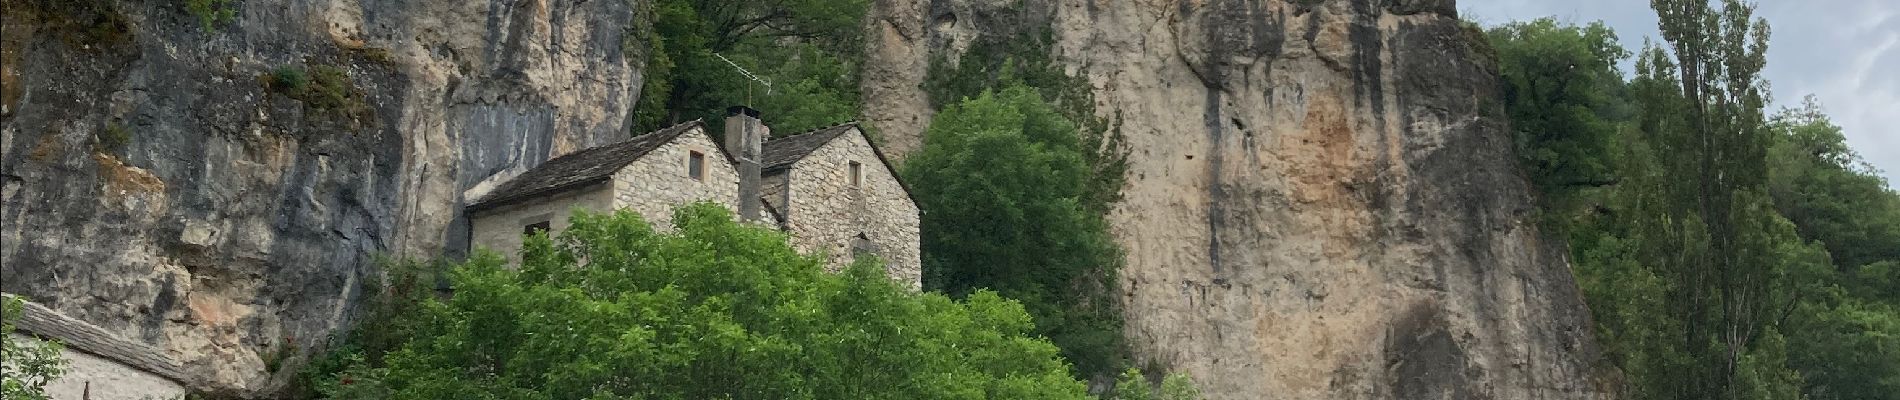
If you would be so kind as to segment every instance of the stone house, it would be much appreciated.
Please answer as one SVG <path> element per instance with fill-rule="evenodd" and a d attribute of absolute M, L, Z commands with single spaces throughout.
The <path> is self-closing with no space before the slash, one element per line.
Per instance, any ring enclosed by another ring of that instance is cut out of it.
<path fill-rule="evenodd" d="M 574 207 L 599 212 L 624 208 L 636 211 L 660 229 L 670 229 L 672 210 L 679 205 L 705 200 L 726 204 L 741 219 L 788 232 L 793 245 L 802 251 L 826 253 L 831 271 L 841 269 L 861 253 L 882 257 L 891 278 L 915 288 L 921 285 L 919 210 L 889 161 L 854 122 L 771 140 L 755 109 L 734 106 L 726 120 L 723 146 L 714 140 L 700 121 L 683 123 L 612 144 L 580 150 L 542 163 L 500 184 L 467 207 L 472 245 L 502 252 L 516 262 L 525 233 L 541 230 L 558 232 L 566 228 L 566 218 Z"/>
<path fill-rule="evenodd" d="M 45 387 L 45 394 L 52 399 L 159 399 L 183 398 L 188 392 L 186 366 L 169 357 L 165 351 L 138 341 L 119 336 L 104 328 L 29 301 L 20 311 L 15 332 L 0 332 L 7 337 L 1 339 L 28 346 L 42 346 L 47 339 L 60 341 L 63 346 L 58 356 L 68 362 L 65 372 Z"/>

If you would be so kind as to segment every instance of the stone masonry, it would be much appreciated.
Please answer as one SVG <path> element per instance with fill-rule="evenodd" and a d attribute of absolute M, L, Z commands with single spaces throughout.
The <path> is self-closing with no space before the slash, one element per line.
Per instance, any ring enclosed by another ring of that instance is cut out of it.
<path fill-rule="evenodd" d="M 736 213 L 737 208 L 733 203 L 737 197 L 739 180 L 738 173 L 703 129 L 695 128 L 634 161 L 614 174 L 613 183 L 615 188 L 614 207 L 633 209 L 660 230 L 670 229 L 674 207 L 700 201 L 713 201 L 723 204 Z M 687 165 L 690 152 L 698 152 L 706 158 L 704 181 L 692 179 L 688 174 Z"/>
<path fill-rule="evenodd" d="M 566 229 L 566 217 L 576 208 L 599 212 L 621 208 L 634 210 L 660 230 L 672 229 L 672 210 L 683 204 L 711 200 L 739 212 L 747 181 L 731 156 L 696 121 L 555 159 L 508 180 L 471 207 L 471 245 L 507 254 L 510 262 L 517 262 L 523 235 L 529 225 L 545 222 L 554 234 Z M 921 286 L 919 210 L 889 164 L 855 124 L 844 124 L 764 143 L 762 176 L 753 179 L 753 201 L 764 211 L 750 222 L 789 232 L 792 245 L 801 251 L 824 256 L 831 271 L 841 270 L 862 253 L 881 257 L 891 278 L 913 289 Z M 736 113 L 726 122 L 758 124 L 755 111 L 740 109 L 751 114 Z M 702 177 L 693 178 L 689 167 L 696 152 L 702 158 Z"/>
<path fill-rule="evenodd" d="M 547 222 L 553 233 L 565 230 L 568 224 L 567 218 L 574 209 L 602 210 L 612 206 L 616 199 L 611 185 L 597 184 L 588 187 L 480 212 L 471 213 L 471 247 L 480 250 L 494 251 L 503 255 L 512 263 L 519 262 L 519 251 L 524 243 L 524 229 L 527 225 L 539 222 Z"/>
<path fill-rule="evenodd" d="M 919 210 L 905 188 L 858 128 L 851 126 L 847 132 L 838 136 L 766 181 L 769 189 L 783 184 L 782 195 L 773 197 L 768 189 L 767 199 L 785 199 L 786 230 L 792 233 L 794 244 L 802 250 L 827 253 L 834 268 L 840 268 L 853 260 L 854 248 L 861 241 L 868 241 L 872 251 L 886 262 L 888 276 L 918 288 L 921 277 Z M 859 185 L 851 184 L 851 161 L 859 164 Z"/>

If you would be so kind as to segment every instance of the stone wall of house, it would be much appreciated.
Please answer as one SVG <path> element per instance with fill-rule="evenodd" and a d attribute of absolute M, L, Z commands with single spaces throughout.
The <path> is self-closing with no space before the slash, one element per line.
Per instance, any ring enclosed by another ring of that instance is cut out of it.
<path fill-rule="evenodd" d="M 788 170 L 766 171 L 761 180 L 761 193 L 766 202 L 769 210 L 774 211 L 784 210 L 789 201 L 789 177 Z"/>
<path fill-rule="evenodd" d="M 598 212 L 608 211 L 613 204 L 614 192 L 611 185 L 604 183 L 490 209 L 473 213 L 471 245 L 477 248 L 485 248 L 505 255 L 511 264 L 520 262 L 519 251 L 523 245 L 525 229 L 527 225 L 543 221 L 549 221 L 551 234 L 563 231 L 568 225 L 568 218 L 575 207 Z"/>
<path fill-rule="evenodd" d="M 660 230 L 671 230 L 673 210 L 680 205 L 708 199 L 723 204 L 736 213 L 739 179 L 737 171 L 712 139 L 700 128 L 694 128 L 621 169 L 614 176 L 615 193 L 612 204 L 617 208 L 629 208 L 639 213 Z M 705 155 L 705 179 L 697 181 L 688 175 L 688 154 L 695 151 Z"/>
<path fill-rule="evenodd" d="M 61 357 L 69 362 L 65 373 L 46 386 L 46 394 L 53 399 L 133 400 L 144 399 L 169 399 L 181 397 L 187 393 L 187 389 L 179 383 L 165 377 L 67 346 L 61 352 Z M 10 339 L 31 346 L 38 346 L 45 343 L 36 337 L 9 332 Z"/>
<path fill-rule="evenodd" d="M 919 211 L 895 176 L 880 160 L 864 135 L 852 132 L 832 141 L 796 163 L 788 173 L 789 206 L 784 211 L 794 244 L 802 250 L 826 252 L 835 271 L 852 261 L 853 247 L 858 235 L 863 234 L 874 246 L 873 252 L 884 259 L 891 278 L 914 288 L 921 287 L 921 268 L 919 226 Z M 848 163 L 853 161 L 860 163 L 862 176 L 857 188 L 852 186 Z"/>

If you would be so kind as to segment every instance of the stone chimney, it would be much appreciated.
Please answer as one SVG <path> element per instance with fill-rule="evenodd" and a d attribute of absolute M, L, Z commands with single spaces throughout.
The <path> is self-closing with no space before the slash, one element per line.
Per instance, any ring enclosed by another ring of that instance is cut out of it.
<path fill-rule="evenodd" d="M 759 118 L 759 111 L 743 106 L 729 107 L 724 126 L 724 144 L 727 151 L 738 161 L 739 185 L 737 204 L 740 220 L 745 222 L 758 221 L 761 211 L 761 155 L 766 129 Z"/>

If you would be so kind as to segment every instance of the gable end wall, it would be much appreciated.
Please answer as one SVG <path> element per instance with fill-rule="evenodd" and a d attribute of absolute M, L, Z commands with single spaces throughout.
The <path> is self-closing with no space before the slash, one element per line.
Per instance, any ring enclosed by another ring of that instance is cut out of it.
<path fill-rule="evenodd" d="M 787 225 L 798 248 L 805 251 L 822 251 L 828 253 L 831 269 L 835 271 L 849 264 L 852 259 L 852 242 L 862 232 L 876 245 L 877 253 L 886 262 L 887 273 L 892 279 L 914 288 L 920 288 L 921 266 L 918 209 L 892 172 L 884 166 L 863 134 L 853 131 L 833 140 L 794 164 L 789 171 Z M 850 186 L 849 161 L 860 162 L 863 176 L 860 188 Z"/>
<path fill-rule="evenodd" d="M 739 179 L 737 171 L 717 145 L 701 128 L 694 128 L 627 165 L 613 175 L 614 189 L 613 205 L 617 208 L 629 208 L 639 213 L 658 230 L 672 230 L 672 217 L 675 207 L 702 200 L 710 200 L 724 205 L 736 215 Z M 694 151 L 704 154 L 706 175 L 703 181 L 691 179 L 687 165 L 689 154 Z"/>

